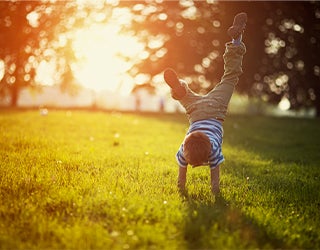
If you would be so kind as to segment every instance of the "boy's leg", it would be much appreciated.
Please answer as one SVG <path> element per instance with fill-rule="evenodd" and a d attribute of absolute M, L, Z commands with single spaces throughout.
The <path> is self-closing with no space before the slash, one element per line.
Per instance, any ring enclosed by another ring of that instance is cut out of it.
<path fill-rule="evenodd" d="M 175 99 L 180 99 L 185 96 L 186 92 L 186 90 L 184 86 L 182 86 L 177 75 L 175 71 L 169 68 L 164 71 L 164 78 L 166 83 L 170 86 L 172 90 L 172 94 Z"/>
<path fill-rule="evenodd" d="M 212 192 L 214 195 L 218 195 L 220 192 L 220 166 L 218 166 L 212 169 L 210 169 L 211 181 L 211 188 Z"/>
<path fill-rule="evenodd" d="M 243 73 L 242 68 L 242 62 L 243 56 L 246 51 L 245 45 L 242 42 L 239 46 L 232 43 L 227 43 L 225 52 L 223 56 L 224 60 L 224 73 L 219 84 L 216 86 L 212 92 L 216 92 L 213 95 L 215 96 L 226 104 L 228 104 L 234 89 L 239 80 L 239 76 Z"/>
<path fill-rule="evenodd" d="M 187 168 L 185 167 L 180 167 L 179 165 L 178 181 L 178 187 L 180 191 L 184 191 L 185 189 L 186 180 Z"/>
<path fill-rule="evenodd" d="M 228 105 L 236 85 L 238 83 L 239 77 L 243 72 L 242 69 L 242 60 L 246 50 L 244 43 L 241 41 L 242 37 L 242 33 L 244 29 L 246 20 L 246 13 L 240 13 L 235 17 L 234 26 L 236 22 L 236 24 L 240 27 L 237 32 L 234 32 L 234 37 L 232 42 L 226 44 L 226 48 L 225 52 L 223 56 L 224 62 L 224 74 L 222 77 L 220 82 L 208 95 L 209 98 L 218 101 L 221 106 L 219 107 L 220 113 L 216 116 L 224 120 L 226 114 Z M 241 31 L 239 35 L 239 30 Z M 239 16 L 241 17 L 239 20 Z"/>

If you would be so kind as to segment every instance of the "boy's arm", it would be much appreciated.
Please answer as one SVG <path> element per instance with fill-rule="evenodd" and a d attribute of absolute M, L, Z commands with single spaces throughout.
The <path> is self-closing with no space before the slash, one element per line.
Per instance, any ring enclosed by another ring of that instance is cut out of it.
<path fill-rule="evenodd" d="M 182 191 L 185 190 L 186 179 L 187 167 L 184 167 L 179 165 L 178 181 L 177 186 L 178 184 L 178 188 Z"/>
<path fill-rule="evenodd" d="M 216 166 L 218 167 L 213 168 L 210 170 L 211 176 L 211 189 L 213 193 L 213 194 L 218 195 L 220 192 L 220 165 Z"/>

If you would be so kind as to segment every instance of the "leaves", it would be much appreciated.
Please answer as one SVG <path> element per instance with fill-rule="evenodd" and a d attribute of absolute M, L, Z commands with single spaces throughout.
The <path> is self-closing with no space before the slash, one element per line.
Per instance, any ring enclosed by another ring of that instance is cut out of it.
<path fill-rule="evenodd" d="M 14 2 L 5 1 L 0 3 L 0 59 L 5 63 L 5 73 L 0 84 L 0 92 L 4 93 L 8 88 L 11 92 L 13 105 L 18 95 L 19 89 L 23 86 L 35 84 L 36 70 L 42 60 L 52 60 L 57 66 L 56 83 L 61 82 L 64 90 L 74 83 L 70 66 L 76 59 L 72 45 L 72 32 L 97 23 L 107 23 L 116 16 L 122 32 L 137 37 L 144 43 L 146 52 L 143 60 L 135 62 L 127 73 L 133 75 L 141 73 L 150 75 L 150 80 L 168 67 L 174 68 L 180 76 L 187 79 L 192 89 L 197 92 L 206 93 L 219 81 L 223 73 L 222 55 L 224 51 L 224 44 L 230 40 L 225 31 L 232 23 L 234 15 L 241 11 L 248 12 L 248 22 L 244 37 L 247 50 L 243 63 L 244 73 L 240 80 L 237 90 L 243 93 L 257 96 L 268 102 L 279 103 L 284 97 L 289 100 L 293 109 L 304 107 L 320 107 L 320 60 L 318 55 L 320 34 L 319 30 L 320 20 L 320 2 L 298 2 L 290 3 L 290 9 L 287 2 L 232 2 L 188 1 L 164 1 L 160 3 L 152 1 L 122 1 L 109 3 L 91 4 L 85 1 L 80 4 L 73 2 L 20 1 Z M 130 12 L 129 16 L 123 15 Z M 283 75 L 288 80 L 283 80 Z"/>

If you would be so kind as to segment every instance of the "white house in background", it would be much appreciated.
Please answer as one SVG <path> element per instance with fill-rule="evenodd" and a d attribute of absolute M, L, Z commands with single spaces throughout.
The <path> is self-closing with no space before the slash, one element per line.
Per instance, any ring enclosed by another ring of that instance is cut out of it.
<path fill-rule="evenodd" d="M 176 101 L 172 99 L 169 95 L 163 96 L 155 95 L 155 92 L 142 86 L 137 88 L 128 96 L 123 96 L 118 93 L 105 90 L 106 91 L 95 92 L 89 89 L 83 88 L 80 89 L 77 95 L 71 95 L 68 93 L 61 92 L 59 86 L 44 86 L 40 92 L 31 90 L 30 88 L 25 88 L 21 90 L 17 104 L 20 107 L 57 107 L 61 108 L 66 107 L 66 108 L 79 107 L 90 107 L 95 106 L 104 109 L 110 109 L 124 111 L 159 112 L 157 111 L 173 112 L 182 111 L 181 105 Z"/>
<path fill-rule="evenodd" d="M 40 92 L 31 90 L 30 88 L 25 88 L 21 90 L 17 104 L 20 107 L 37 107 L 41 106 L 60 107 L 91 107 L 94 102 L 94 95 L 92 90 L 87 89 L 83 88 L 79 89 L 79 92 L 75 95 L 71 95 L 68 93 L 61 92 L 59 86 L 44 86 Z"/>

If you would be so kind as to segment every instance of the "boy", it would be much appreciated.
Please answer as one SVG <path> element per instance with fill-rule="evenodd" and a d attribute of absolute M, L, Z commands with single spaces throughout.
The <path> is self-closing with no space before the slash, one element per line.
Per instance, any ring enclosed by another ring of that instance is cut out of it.
<path fill-rule="evenodd" d="M 211 189 L 216 196 L 220 191 L 219 185 L 220 173 L 220 164 L 225 160 L 221 151 L 223 131 L 222 124 L 226 116 L 228 105 L 236 84 L 238 83 L 239 77 L 242 73 L 242 60 L 246 50 L 245 46 L 242 41 L 242 35 L 246 25 L 247 17 L 247 13 L 239 13 L 234 18 L 233 24 L 228 30 L 228 34 L 232 37 L 232 42 L 227 43 L 224 55 L 224 73 L 219 84 L 211 91 L 207 94 L 202 96 L 192 92 L 184 81 L 179 80 L 175 72 L 171 69 L 166 69 L 164 73 L 164 78 L 166 82 L 171 88 L 172 97 L 180 102 L 186 111 L 190 126 L 185 138 L 177 153 L 176 157 L 179 167 L 178 186 L 181 191 L 185 189 L 187 166 L 189 164 L 195 167 L 203 165 L 210 165 Z"/>

